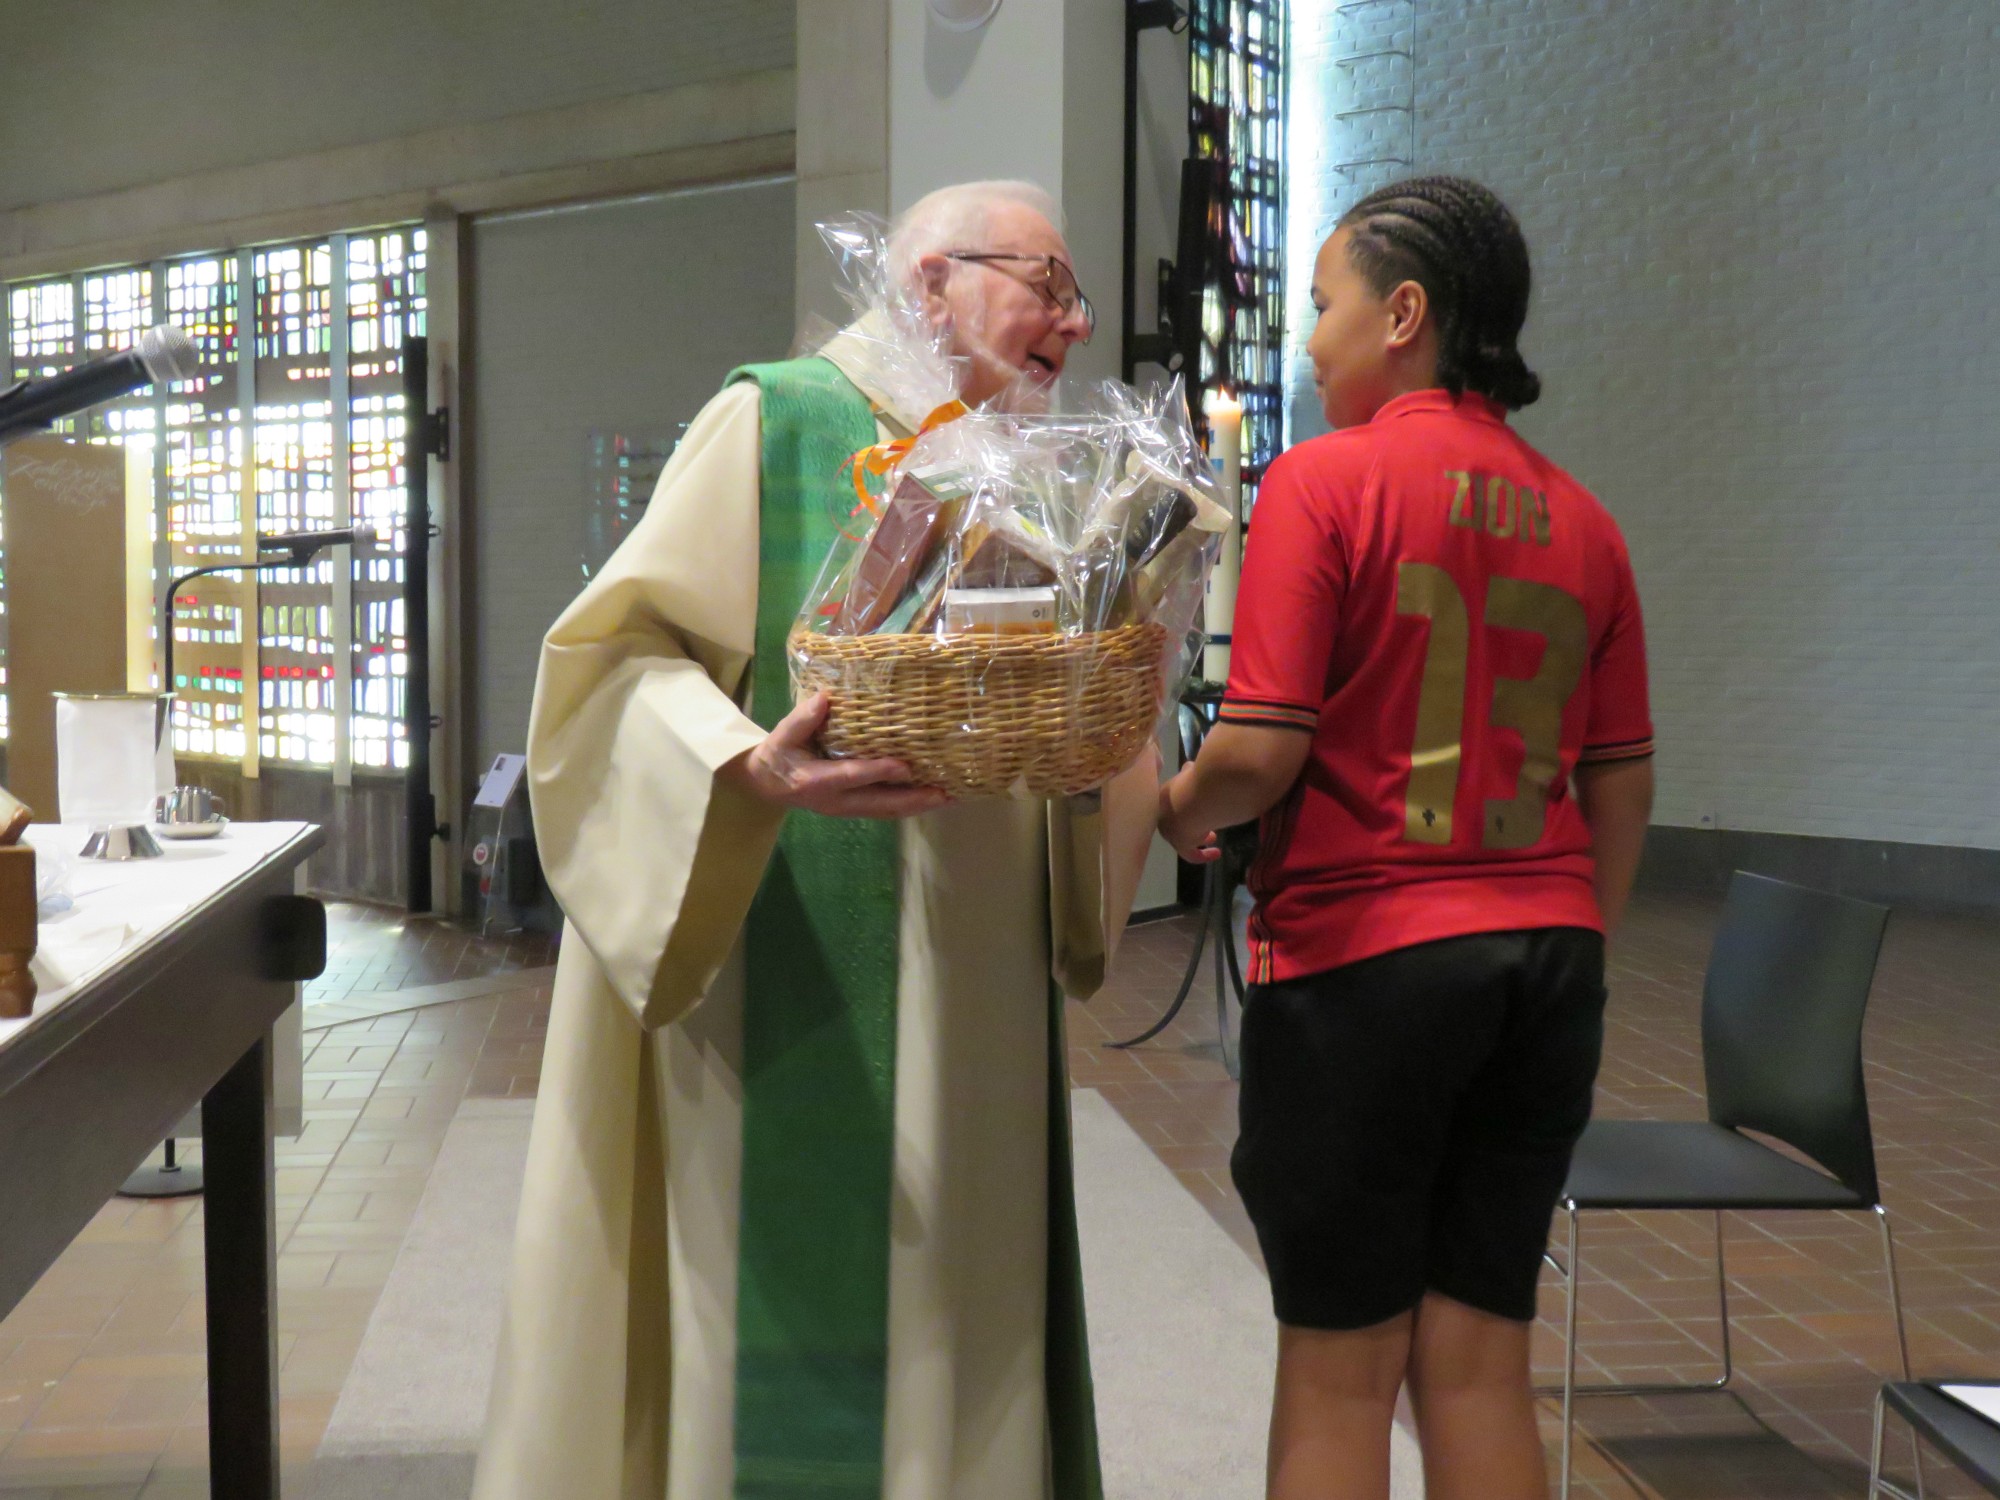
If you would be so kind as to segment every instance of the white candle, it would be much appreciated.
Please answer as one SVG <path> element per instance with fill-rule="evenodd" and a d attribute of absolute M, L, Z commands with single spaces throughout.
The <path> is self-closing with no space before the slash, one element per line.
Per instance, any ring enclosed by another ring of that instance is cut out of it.
<path fill-rule="evenodd" d="M 1210 456 L 1217 469 L 1224 505 L 1231 519 L 1222 539 L 1221 554 L 1210 576 L 1205 613 L 1205 627 L 1210 642 L 1205 651 L 1203 676 L 1222 683 L 1228 678 L 1231 638 L 1242 551 L 1241 500 L 1242 405 L 1224 389 L 1210 394 L 1204 408 L 1210 424 Z"/>

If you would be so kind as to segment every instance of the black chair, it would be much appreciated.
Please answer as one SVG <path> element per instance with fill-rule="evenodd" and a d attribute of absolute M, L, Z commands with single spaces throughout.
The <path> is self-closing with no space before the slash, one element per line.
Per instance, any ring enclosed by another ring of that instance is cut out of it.
<path fill-rule="evenodd" d="M 1873 1213 L 1879 1222 L 1904 1378 L 1909 1376 L 1908 1350 L 1889 1221 L 1880 1199 L 1862 1069 L 1862 1022 L 1888 914 L 1883 907 L 1740 872 L 1732 878 L 1705 977 L 1701 1032 L 1709 1118 L 1705 1122 L 1592 1121 L 1578 1144 L 1561 1200 L 1567 1215 L 1567 1264 L 1548 1256 L 1567 1287 L 1560 1494 L 1569 1496 L 1574 1397 L 1584 1394 L 1651 1394 L 1725 1389 L 1732 1372 L 1722 1226 L 1722 1212 L 1813 1209 Z M 1693 1384 L 1576 1386 L 1579 1219 L 1585 1210 L 1713 1210 L 1723 1370 L 1714 1381 Z M 1774 1137 L 1826 1169 L 1818 1171 L 1742 1134 L 1747 1129 Z"/>
<path fill-rule="evenodd" d="M 1944 1382 L 1894 1382 L 1881 1388 L 1875 1402 L 1868 1500 L 1887 1494 L 1897 1500 L 1915 1500 L 1911 1494 L 1883 1477 L 1883 1453 L 1886 1411 L 1893 1408 L 1909 1425 L 1914 1439 L 1923 1438 L 1941 1451 L 1963 1473 L 1990 1495 L 2000 1496 L 2000 1426 L 1938 1389 Z M 2000 1382 L 1968 1381 L 1961 1383 L 2000 1390 Z"/>

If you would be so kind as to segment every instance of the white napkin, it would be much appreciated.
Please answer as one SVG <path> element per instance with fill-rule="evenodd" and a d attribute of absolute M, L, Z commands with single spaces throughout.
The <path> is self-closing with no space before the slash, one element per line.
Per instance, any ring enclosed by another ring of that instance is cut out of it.
<path fill-rule="evenodd" d="M 30 966 L 42 998 L 70 987 L 112 959 L 141 930 L 123 916 L 108 912 L 93 912 L 80 906 L 40 924 L 37 952 Z"/>

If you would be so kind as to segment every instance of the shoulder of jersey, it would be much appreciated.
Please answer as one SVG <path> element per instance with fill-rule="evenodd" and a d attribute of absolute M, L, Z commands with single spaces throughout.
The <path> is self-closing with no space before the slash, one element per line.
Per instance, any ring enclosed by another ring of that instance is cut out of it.
<path fill-rule="evenodd" d="M 1280 470 L 1307 464 L 1311 473 L 1321 475 L 1364 471 L 1374 458 L 1376 435 L 1367 425 L 1324 433 L 1296 444 L 1275 458 L 1267 472 L 1266 481 Z"/>
<path fill-rule="evenodd" d="M 1543 461 L 1548 464 L 1552 477 L 1564 487 L 1564 492 L 1580 503 L 1594 516 L 1601 520 L 1610 531 L 1622 539 L 1622 529 L 1609 509 L 1590 488 L 1579 481 L 1569 471 L 1549 461 L 1544 457 Z"/>

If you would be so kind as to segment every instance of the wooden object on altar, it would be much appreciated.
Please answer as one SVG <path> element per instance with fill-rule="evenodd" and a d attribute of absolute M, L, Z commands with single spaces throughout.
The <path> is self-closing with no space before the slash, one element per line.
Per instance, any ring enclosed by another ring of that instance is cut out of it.
<path fill-rule="evenodd" d="M 0 847 L 17 845 L 33 820 L 33 811 L 28 805 L 13 795 L 4 787 L 0 787 Z"/>
<path fill-rule="evenodd" d="M 37 984 L 30 969 L 38 938 L 35 849 L 22 843 L 0 848 L 0 1019 L 20 1019 L 32 1014 Z"/>

